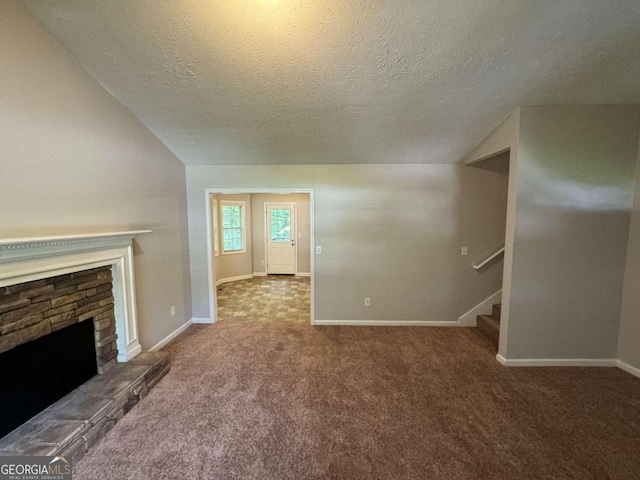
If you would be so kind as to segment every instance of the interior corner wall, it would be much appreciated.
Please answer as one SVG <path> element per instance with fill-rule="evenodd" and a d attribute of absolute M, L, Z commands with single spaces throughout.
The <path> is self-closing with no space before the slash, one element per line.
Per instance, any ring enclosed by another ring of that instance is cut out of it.
<path fill-rule="evenodd" d="M 210 318 L 207 265 L 206 189 L 230 188 L 256 192 L 267 189 L 293 189 L 312 188 L 314 192 L 314 223 L 315 245 L 322 247 L 322 255 L 314 255 L 315 316 L 317 320 L 409 321 L 447 321 L 455 323 L 462 314 L 501 288 L 502 263 L 498 262 L 480 273 L 471 267 L 504 242 L 504 227 L 492 217 L 503 214 L 494 209 L 504 177 L 495 173 L 459 165 L 337 165 L 257 166 L 189 166 L 187 172 L 193 311 L 195 317 Z M 459 254 L 461 245 L 468 245 L 469 255 L 464 257 Z M 474 222 L 482 228 L 466 230 L 460 227 Z M 372 297 L 372 307 L 363 307 L 363 297 Z"/>
<path fill-rule="evenodd" d="M 295 238 L 297 249 L 297 273 L 310 273 L 310 201 L 309 194 L 251 194 L 252 210 L 253 252 L 253 273 L 266 273 L 265 236 L 265 203 L 296 203 L 297 229 L 296 234 L 302 235 Z"/>
<path fill-rule="evenodd" d="M 635 192 L 629 232 L 627 252 L 625 263 L 625 273 L 621 314 L 620 330 L 618 341 L 618 359 L 633 368 L 640 369 L 640 234 L 640 139 L 639 137 L 635 177 Z"/>
<path fill-rule="evenodd" d="M 517 191 L 508 335 L 506 359 L 616 359 L 623 282 L 630 213 L 633 200 L 633 177 L 637 157 L 639 112 L 636 106 L 534 106 L 521 108 L 517 176 Z"/>
<path fill-rule="evenodd" d="M 2 152 L 0 182 L 0 237 L 7 238 L 26 236 L 33 237 L 61 234 L 93 233 L 125 230 L 150 229 L 154 232 L 134 239 L 134 260 L 140 340 L 144 350 L 153 346 L 191 318 L 185 167 L 170 151 L 118 102 L 15 0 L 0 1 L 0 143 Z M 169 315 L 171 305 L 176 306 L 176 316 Z"/>

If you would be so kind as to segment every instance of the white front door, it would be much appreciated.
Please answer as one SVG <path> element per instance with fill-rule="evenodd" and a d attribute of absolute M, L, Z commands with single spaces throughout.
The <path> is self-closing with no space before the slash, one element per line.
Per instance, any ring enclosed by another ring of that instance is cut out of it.
<path fill-rule="evenodd" d="M 295 226 L 295 204 L 268 204 L 266 207 L 266 223 L 267 247 L 266 251 L 267 255 L 267 274 L 295 274 L 296 237 Z"/>

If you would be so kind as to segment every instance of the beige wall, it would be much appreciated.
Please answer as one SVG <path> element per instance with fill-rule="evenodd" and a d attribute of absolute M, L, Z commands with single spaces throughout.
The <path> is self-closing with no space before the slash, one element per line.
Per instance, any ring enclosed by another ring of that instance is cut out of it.
<path fill-rule="evenodd" d="M 520 126 L 519 121 L 519 108 L 515 112 L 510 115 L 485 139 L 468 155 L 464 158 L 464 163 L 473 163 L 516 148 L 518 139 Z"/>
<path fill-rule="evenodd" d="M 266 272 L 265 265 L 265 203 L 296 203 L 297 227 L 297 232 L 303 236 L 296 239 L 297 251 L 297 273 L 310 273 L 310 207 L 308 194 L 251 194 L 252 203 L 253 243 L 253 272 L 262 273 Z"/>
<path fill-rule="evenodd" d="M 633 193 L 633 178 L 638 146 L 639 110 L 632 106 L 546 106 L 542 107 L 523 107 L 520 111 L 520 126 L 516 181 L 517 193 L 508 333 L 506 357 L 510 359 L 610 359 L 616 357 L 626 248 Z"/>
<path fill-rule="evenodd" d="M 253 236 L 252 227 L 252 214 L 251 195 L 247 194 L 217 194 L 218 206 L 218 217 L 220 225 L 218 230 L 219 238 L 219 255 L 213 259 L 214 262 L 216 275 L 215 280 L 218 281 L 230 278 L 249 275 L 253 274 L 252 245 L 252 240 Z M 245 240 L 246 252 L 242 253 L 222 254 L 222 227 L 221 202 L 226 201 L 240 201 L 245 202 Z"/>
<path fill-rule="evenodd" d="M 623 295 L 621 311 L 621 319 L 618 343 L 618 359 L 640 370 L 640 146 L 639 146 L 636 165 L 635 180 L 635 194 L 631 218 L 625 267 L 625 273 Z"/>
<path fill-rule="evenodd" d="M 106 91 L 14 0 L 0 1 L 0 145 L 1 153 L 0 196 L 0 238 L 139 229 L 152 229 L 154 233 L 136 238 L 134 246 L 140 337 L 143 348 L 150 348 L 191 317 L 184 166 L 152 134 Z M 176 305 L 176 316 L 170 317 L 170 305 Z"/>
<path fill-rule="evenodd" d="M 460 315 L 500 288 L 502 273 L 501 261 L 481 273 L 476 271 L 471 266 L 504 241 L 504 225 L 493 219 L 505 213 L 496 210 L 497 198 L 504 198 L 504 177 L 493 172 L 457 165 L 328 165 L 324 166 L 296 166 L 186 167 L 190 217 L 190 242 L 194 317 L 209 317 L 206 251 L 205 188 L 239 188 L 256 191 L 265 188 L 313 188 L 315 195 L 315 245 L 322 246 L 323 254 L 315 256 L 316 319 L 333 320 L 405 320 L 456 321 Z M 469 247 L 469 256 L 460 257 L 460 248 L 464 243 Z M 372 297 L 372 307 L 363 307 L 364 296 Z"/>

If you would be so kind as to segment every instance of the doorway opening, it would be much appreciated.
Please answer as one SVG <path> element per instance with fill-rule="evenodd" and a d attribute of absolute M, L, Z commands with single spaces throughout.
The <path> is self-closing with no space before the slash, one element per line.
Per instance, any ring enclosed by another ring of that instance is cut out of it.
<path fill-rule="evenodd" d="M 313 189 L 215 189 L 206 189 L 209 287 L 210 306 L 213 321 L 294 321 L 314 323 L 313 300 L 314 296 L 313 219 Z"/>
<path fill-rule="evenodd" d="M 502 280 L 500 289 L 464 315 L 476 317 L 473 321 L 477 333 L 489 340 L 496 352 L 499 348 L 501 332 L 502 308 L 502 299 L 504 286 L 510 281 L 505 276 L 505 271 L 503 260 L 507 245 L 509 194 L 509 185 L 514 179 L 510 178 L 511 162 L 511 149 L 507 148 L 467 163 L 466 165 L 490 172 L 491 178 L 486 178 L 487 184 L 491 186 L 491 192 L 493 205 L 498 215 L 496 226 L 502 231 L 502 241 L 492 250 L 487 252 L 483 258 L 479 258 L 473 267 L 480 275 L 489 274 L 491 270 L 500 267 Z"/>

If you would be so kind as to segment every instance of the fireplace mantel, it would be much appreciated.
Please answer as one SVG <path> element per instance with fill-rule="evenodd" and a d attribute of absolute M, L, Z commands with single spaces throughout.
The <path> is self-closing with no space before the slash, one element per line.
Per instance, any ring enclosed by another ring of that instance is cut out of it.
<path fill-rule="evenodd" d="M 122 245 L 123 242 L 129 244 L 135 236 L 153 232 L 150 230 L 138 230 L 134 231 L 128 231 L 52 236 L 4 239 L 0 239 L 0 264 L 19 260 L 65 254 L 71 252 L 75 252 L 106 248 L 110 246 Z"/>
<path fill-rule="evenodd" d="M 0 287 L 86 270 L 111 264 L 113 273 L 113 288 L 118 350 L 118 361 L 126 362 L 142 351 L 138 338 L 133 261 L 133 238 L 138 235 L 151 233 L 150 230 L 127 231 L 53 236 L 45 237 L 0 239 Z"/>

